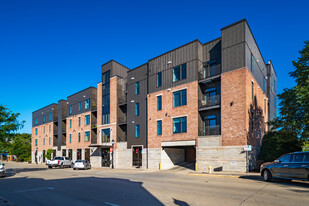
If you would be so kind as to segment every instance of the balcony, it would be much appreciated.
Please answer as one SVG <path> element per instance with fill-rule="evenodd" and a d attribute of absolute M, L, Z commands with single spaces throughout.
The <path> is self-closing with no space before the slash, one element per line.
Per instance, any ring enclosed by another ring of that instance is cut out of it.
<path fill-rule="evenodd" d="M 121 124 L 126 124 L 127 122 L 127 117 L 125 116 L 121 117 L 118 117 L 118 122 L 119 126 Z"/>
<path fill-rule="evenodd" d="M 127 98 L 125 97 L 122 97 L 118 98 L 118 105 L 120 106 L 128 104 L 127 103 Z"/>
<path fill-rule="evenodd" d="M 205 128 L 199 131 L 199 136 L 206 136 L 217 135 L 221 135 L 221 126 L 219 125 L 216 125 L 212 126 L 205 126 Z"/>
<path fill-rule="evenodd" d="M 126 142 L 127 140 L 127 135 L 125 132 L 124 134 L 118 135 L 117 140 L 117 142 Z"/>
<path fill-rule="evenodd" d="M 215 108 L 219 108 L 221 103 L 221 95 L 219 94 L 211 96 L 207 95 L 203 96 L 203 98 L 199 100 L 199 108 L 203 110 L 205 110 Z"/>
<path fill-rule="evenodd" d="M 110 136 L 104 136 L 106 135 L 102 136 L 102 143 L 111 143 L 111 139 Z"/>
<path fill-rule="evenodd" d="M 208 66 L 203 68 L 203 70 L 199 72 L 199 80 L 210 79 L 208 78 L 219 76 L 217 75 L 221 74 L 221 64 L 216 64 L 218 65 L 208 65 Z"/>

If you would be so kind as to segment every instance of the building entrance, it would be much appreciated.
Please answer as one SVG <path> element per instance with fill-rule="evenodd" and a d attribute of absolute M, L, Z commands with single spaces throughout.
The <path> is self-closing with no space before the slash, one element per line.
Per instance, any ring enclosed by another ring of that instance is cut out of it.
<path fill-rule="evenodd" d="M 133 147 L 133 166 L 136 166 L 138 168 L 142 166 L 142 147 Z"/>
<path fill-rule="evenodd" d="M 43 163 L 45 163 L 45 150 L 43 150 Z"/>
<path fill-rule="evenodd" d="M 110 167 L 111 160 L 110 159 L 110 148 L 102 148 L 102 167 Z"/>
<path fill-rule="evenodd" d="M 90 160 L 90 149 L 85 149 L 85 160 L 91 161 Z"/>

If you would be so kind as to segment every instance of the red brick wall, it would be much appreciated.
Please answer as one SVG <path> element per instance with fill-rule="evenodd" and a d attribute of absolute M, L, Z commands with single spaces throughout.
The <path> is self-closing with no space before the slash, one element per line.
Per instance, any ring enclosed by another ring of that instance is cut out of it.
<path fill-rule="evenodd" d="M 170 91 L 164 90 L 147 95 L 148 101 L 148 144 L 149 148 L 161 148 L 161 141 L 174 141 L 193 140 L 197 140 L 198 132 L 198 81 L 193 82 L 174 87 Z M 173 117 L 180 117 L 183 116 L 187 116 L 187 132 L 185 133 L 173 134 Z M 173 92 L 183 89 L 187 89 L 187 105 L 177 107 L 173 108 Z M 157 95 L 162 95 L 162 110 L 157 111 Z M 162 120 L 162 135 L 157 135 L 157 120 Z"/>
<path fill-rule="evenodd" d="M 35 127 L 32 128 L 32 151 L 34 151 L 37 147 L 38 149 L 38 151 L 46 150 L 48 149 L 52 149 L 53 145 L 53 126 L 54 126 L 53 122 L 49 123 L 48 123 Z M 38 145 L 36 147 L 35 144 L 35 139 L 39 140 L 38 141 Z M 37 127 L 38 131 L 37 135 L 35 134 L 35 130 Z M 49 136 L 51 138 L 51 142 L 49 145 Z M 49 125 L 51 128 L 50 132 L 49 130 Z M 45 139 L 45 146 L 44 143 L 44 137 Z M 45 133 L 44 130 L 44 126 L 45 128 Z"/>

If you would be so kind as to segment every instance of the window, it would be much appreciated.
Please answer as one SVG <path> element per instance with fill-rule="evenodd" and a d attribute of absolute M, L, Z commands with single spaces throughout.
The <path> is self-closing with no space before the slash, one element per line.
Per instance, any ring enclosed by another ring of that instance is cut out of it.
<path fill-rule="evenodd" d="M 138 116 L 139 116 L 140 112 L 139 107 L 139 103 L 136 103 L 135 106 L 135 115 Z"/>
<path fill-rule="evenodd" d="M 186 64 L 182 64 L 182 65 L 177 66 L 173 68 L 173 82 L 176 82 L 183 79 L 186 79 Z"/>
<path fill-rule="evenodd" d="M 39 145 L 38 144 L 38 142 L 36 138 L 35 140 L 35 146 Z"/>
<path fill-rule="evenodd" d="M 110 122 L 110 71 L 107 71 L 102 74 L 102 124 L 109 124 Z"/>
<path fill-rule="evenodd" d="M 85 125 L 89 125 L 90 123 L 90 115 L 86 115 L 85 118 Z"/>
<path fill-rule="evenodd" d="M 78 119 L 79 123 L 78 124 L 80 128 L 81 125 L 81 118 L 79 117 Z"/>
<path fill-rule="evenodd" d="M 157 96 L 157 110 L 162 110 L 162 96 Z"/>
<path fill-rule="evenodd" d="M 69 114 L 72 114 L 72 105 L 70 105 L 69 108 Z"/>
<path fill-rule="evenodd" d="M 80 133 L 78 133 L 78 142 L 80 142 L 80 137 L 81 137 Z"/>
<path fill-rule="evenodd" d="M 51 131 L 51 125 L 49 125 L 49 134 Z"/>
<path fill-rule="evenodd" d="M 51 145 L 51 137 L 49 137 L 49 145 Z"/>
<path fill-rule="evenodd" d="M 46 116 L 44 115 L 43 115 L 43 120 L 44 124 L 46 120 Z"/>
<path fill-rule="evenodd" d="M 254 100 L 254 82 L 252 82 L 252 100 Z"/>
<path fill-rule="evenodd" d="M 282 162 L 283 163 L 285 163 L 290 162 L 291 156 L 292 155 L 289 154 L 285 155 L 279 158 L 278 160 Z"/>
<path fill-rule="evenodd" d="M 136 125 L 135 128 L 136 137 L 140 137 L 140 125 Z"/>
<path fill-rule="evenodd" d="M 81 111 L 81 102 L 79 102 L 78 105 L 79 111 Z"/>
<path fill-rule="evenodd" d="M 158 120 L 157 123 L 157 135 L 162 135 L 162 120 Z"/>
<path fill-rule="evenodd" d="M 38 122 L 38 118 L 35 118 L 35 123 L 37 126 Z"/>
<path fill-rule="evenodd" d="M 86 99 L 85 102 L 85 109 L 89 109 L 90 107 L 90 99 Z"/>
<path fill-rule="evenodd" d="M 253 71 L 253 64 L 252 66 L 253 60 L 253 56 L 251 52 L 251 71 Z"/>
<path fill-rule="evenodd" d="M 70 139 L 69 140 L 71 144 L 72 141 L 72 137 L 70 133 Z"/>
<path fill-rule="evenodd" d="M 70 128 L 72 128 L 72 119 L 70 119 Z"/>
<path fill-rule="evenodd" d="M 101 142 L 104 143 L 109 143 L 111 141 L 110 138 L 110 129 L 103 129 L 101 133 L 102 135 Z"/>
<path fill-rule="evenodd" d="M 163 86 L 162 85 L 162 72 L 158 72 L 160 73 L 157 73 L 157 87 Z"/>
<path fill-rule="evenodd" d="M 85 142 L 91 141 L 90 140 L 90 132 L 88 131 L 86 132 L 85 133 Z"/>
<path fill-rule="evenodd" d="M 49 119 L 51 122 L 52 117 L 52 113 L 50 113 L 49 115 Z"/>
<path fill-rule="evenodd" d="M 140 92 L 140 84 L 141 83 L 137 82 L 135 84 L 135 94 L 139 94 Z"/>
<path fill-rule="evenodd" d="M 35 130 L 35 135 L 39 134 L 38 133 L 37 127 Z"/>
<path fill-rule="evenodd" d="M 187 104 L 187 91 L 186 89 L 184 90 L 178 91 L 173 93 L 173 107 L 175 107 L 182 106 Z"/>
<path fill-rule="evenodd" d="M 187 132 L 187 117 L 182 117 L 180 118 L 174 118 L 173 121 L 173 133 L 180 133 Z"/>
<path fill-rule="evenodd" d="M 45 138 L 43 138 L 43 145 L 45 145 Z"/>
<path fill-rule="evenodd" d="M 292 162 L 298 163 L 302 163 L 304 160 L 304 153 L 300 153 L 298 154 L 294 154 L 294 157 Z"/>

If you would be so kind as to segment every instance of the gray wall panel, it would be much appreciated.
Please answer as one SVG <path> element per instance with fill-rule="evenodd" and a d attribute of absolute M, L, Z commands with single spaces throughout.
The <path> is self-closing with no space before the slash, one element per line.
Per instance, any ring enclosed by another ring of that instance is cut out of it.
<path fill-rule="evenodd" d="M 34 127 L 51 122 L 56 121 L 57 121 L 58 113 L 58 105 L 54 103 L 52 104 L 47 106 L 36 111 L 32 113 L 32 127 Z M 38 123 L 39 124 L 35 124 L 35 120 L 37 117 Z M 45 122 L 43 122 L 43 117 L 45 114 Z M 51 114 L 51 121 L 49 118 L 50 112 Z"/>

